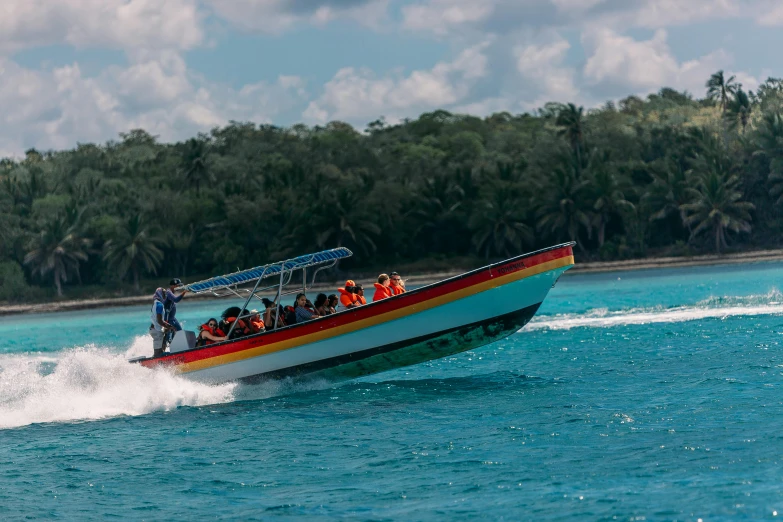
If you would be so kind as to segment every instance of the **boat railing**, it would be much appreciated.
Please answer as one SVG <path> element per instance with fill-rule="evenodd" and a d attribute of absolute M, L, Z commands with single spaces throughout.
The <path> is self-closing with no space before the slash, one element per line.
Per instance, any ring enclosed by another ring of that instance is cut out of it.
<path fill-rule="evenodd" d="M 276 311 L 273 329 L 279 328 L 279 311 L 282 297 L 300 292 L 305 293 L 314 286 L 317 275 L 322 271 L 334 267 L 338 261 L 351 256 L 353 252 L 343 247 L 289 259 L 284 261 L 216 277 L 181 287 L 197 294 L 208 293 L 216 297 L 237 297 L 245 300 L 238 316 L 226 334 L 229 338 L 240 319 L 244 319 L 253 315 L 246 309 L 253 298 L 263 301 L 260 292 L 275 291 L 274 306 Z M 294 273 L 302 270 L 302 289 L 283 290 L 291 283 Z M 260 283 L 266 278 L 279 275 L 279 280 L 271 285 L 260 287 Z M 308 285 L 308 269 L 312 267 L 317 267 L 313 272 Z M 246 286 L 253 283 L 252 289 Z"/>

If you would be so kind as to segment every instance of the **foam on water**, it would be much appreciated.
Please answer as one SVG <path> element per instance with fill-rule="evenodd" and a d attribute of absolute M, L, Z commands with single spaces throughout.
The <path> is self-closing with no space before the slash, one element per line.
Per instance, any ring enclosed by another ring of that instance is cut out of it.
<path fill-rule="evenodd" d="M 94 347 L 83 347 L 63 351 L 55 357 L 32 354 L 9 355 L 0 358 L 0 429 L 39 423 L 98 419 L 121 415 L 137 415 L 184 406 L 196 406 L 233 401 L 236 384 L 210 386 L 194 382 L 162 369 L 151 370 L 128 362 L 125 355 Z"/>
<path fill-rule="evenodd" d="M 123 354 L 117 348 L 99 348 L 92 345 L 65 350 L 56 354 L 24 353 L 0 355 L 0 430 L 39 423 L 85 421 L 124 415 L 135 416 L 153 412 L 170 410 L 180 406 L 203 406 L 241 400 L 258 400 L 284 394 L 323 389 L 333 385 L 326 381 L 294 382 L 288 380 L 263 382 L 257 385 L 241 385 L 237 383 L 210 385 L 196 382 L 175 374 L 169 369 L 150 369 L 128 362 L 128 358 L 152 354 L 151 339 L 147 336 L 137 336 Z"/>
<path fill-rule="evenodd" d="M 776 289 L 766 294 L 737 297 L 733 296 L 719 297 L 711 297 L 692 306 L 684 306 L 668 308 L 657 307 L 651 308 L 634 308 L 625 310 L 611 311 L 605 308 L 594 309 L 585 313 L 542 316 L 535 317 L 526 327 L 526 331 L 547 329 L 552 330 L 566 330 L 583 327 L 594 328 L 604 328 L 628 325 L 683 322 L 713 318 L 724 318 L 742 316 L 754 316 L 783 314 L 783 295 Z"/>

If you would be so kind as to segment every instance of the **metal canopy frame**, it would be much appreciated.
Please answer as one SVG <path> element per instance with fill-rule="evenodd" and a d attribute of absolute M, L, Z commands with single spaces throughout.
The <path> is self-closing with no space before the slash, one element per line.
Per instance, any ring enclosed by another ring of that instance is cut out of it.
<path fill-rule="evenodd" d="M 208 279 L 179 287 L 178 290 L 186 289 L 195 294 L 203 294 L 210 293 L 216 297 L 228 297 L 232 296 L 242 298 L 247 297 L 236 320 L 232 324 L 225 336 L 230 336 L 239 320 L 250 316 L 247 306 L 253 298 L 262 299 L 258 294 L 264 291 L 276 289 L 276 295 L 274 300 L 275 312 L 275 322 L 272 329 L 278 328 L 280 302 L 283 296 L 298 293 L 300 289 L 284 292 L 283 288 L 290 283 L 294 272 L 302 270 L 302 290 L 305 294 L 308 289 L 307 268 L 318 267 L 313 273 L 309 288 L 314 285 L 317 274 L 321 271 L 335 266 L 338 261 L 352 256 L 352 252 L 348 248 L 341 247 L 330 250 L 301 256 L 291 259 Z M 264 278 L 280 275 L 279 281 L 271 285 L 258 288 Z M 239 287 L 253 283 L 252 289 Z"/>

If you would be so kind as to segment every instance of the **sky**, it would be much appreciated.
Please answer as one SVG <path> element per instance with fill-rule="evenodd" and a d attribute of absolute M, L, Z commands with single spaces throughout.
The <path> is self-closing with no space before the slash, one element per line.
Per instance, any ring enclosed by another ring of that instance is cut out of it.
<path fill-rule="evenodd" d="M 499 111 L 530 112 L 552 100 L 592 107 L 633 94 L 646 95 L 666 86 L 703 96 L 706 79 L 719 69 L 734 75 L 750 91 L 769 76 L 783 77 L 783 0 L 1 0 L 0 15 L 0 156 L 20 156 L 28 149 L 67 149 L 86 142 L 106 142 L 133 128 L 143 128 L 165 142 L 182 140 L 233 120 L 286 126 L 298 123 L 313 125 L 342 120 L 361 130 L 381 116 L 391 123 L 437 109 L 483 116 Z"/>

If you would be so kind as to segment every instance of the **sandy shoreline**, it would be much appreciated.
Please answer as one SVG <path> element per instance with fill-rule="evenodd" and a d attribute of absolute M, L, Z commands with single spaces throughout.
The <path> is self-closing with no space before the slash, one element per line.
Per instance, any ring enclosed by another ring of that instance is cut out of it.
<path fill-rule="evenodd" d="M 592 262 L 580 263 L 576 254 L 577 264 L 566 274 L 579 274 L 634 270 L 740 264 L 783 261 L 783 249 L 746 252 L 735 254 L 682 257 L 651 258 L 634 260 L 603 262 Z M 44 313 L 114 307 L 141 305 L 150 303 L 150 295 L 122 297 L 106 299 L 90 299 L 14 305 L 0 305 L 0 316 L 33 313 Z M 463 273 L 468 270 L 454 270 L 442 272 L 415 275 L 405 278 L 408 285 L 424 285 L 439 281 Z M 316 292 L 334 293 L 341 282 L 331 284 L 317 284 L 312 290 Z M 211 298 L 189 297 L 188 300 L 202 300 Z M 372 287 L 371 283 L 366 283 L 365 288 Z"/>

